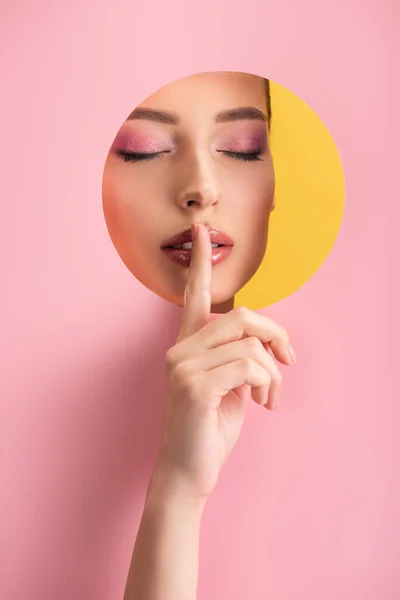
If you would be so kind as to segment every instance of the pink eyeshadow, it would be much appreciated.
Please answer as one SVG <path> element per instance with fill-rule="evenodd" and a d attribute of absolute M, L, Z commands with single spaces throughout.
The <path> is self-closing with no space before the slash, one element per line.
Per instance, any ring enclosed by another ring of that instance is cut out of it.
<path fill-rule="evenodd" d="M 267 144 L 267 130 L 265 125 L 260 123 L 245 121 L 247 122 L 239 122 L 235 124 L 230 124 L 229 127 L 221 131 L 216 142 L 218 149 L 221 150 L 237 152 L 250 152 L 265 151 Z"/>
<path fill-rule="evenodd" d="M 137 131 L 128 133 L 121 131 L 117 135 L 112 146 L 117 150 L 128 153 L 150 153 L 159 152 L 168 149 L 166 142 L 154 136 Z"/>
<path fill-rule="evenodd" d="M 237 135 L 231 135 L 220 142 L 218 148 L 222 150 L 237 152 L 253 152 L 265 150 L 266 140 L 266 135 L 260 132 L 252 133 L 250 132 Z"/>

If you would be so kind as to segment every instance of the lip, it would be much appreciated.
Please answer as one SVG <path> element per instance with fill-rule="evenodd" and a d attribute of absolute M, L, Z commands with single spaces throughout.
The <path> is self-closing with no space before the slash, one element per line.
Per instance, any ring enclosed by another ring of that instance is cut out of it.
<path fill-rule="evenodd" d="M 191 227 L 164 241 L 161 246 L 162 251 L 175 263 L 185 267 L 189 267 L 191 259 L 191 249 L 175 248 L 171 247 L 194 241 L 192 237 Z M 224 232 L 212 228 L 207 226 L 209 233 L 211 243 L 220 245 L 217 247 L 213 247 L 211 260 L 212 266 L 216 266 L 228 258 L 233 248 L 234 244 L 233 240 Z"/>
<path fill-rule="evenodd" d="M 162 249 L 181 244 L 193 241 L 192 236 L 191 228 L 188 228 L 163 242 L 161 246 Z M 208 231 L 210 236 L 211 243 L 216 243 L 225 246 L 233 246 L 234 244 L 233 240 L 225 233 L 207 226 Z"/>

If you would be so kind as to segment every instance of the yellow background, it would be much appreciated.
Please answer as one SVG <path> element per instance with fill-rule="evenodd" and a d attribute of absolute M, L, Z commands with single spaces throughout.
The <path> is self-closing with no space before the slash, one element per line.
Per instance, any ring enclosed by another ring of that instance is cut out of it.
<path fill-rule="evenodd" d="M 344 177 L 340 158 L 334 142 L 327 128 L 311 108 L 296 95 L 278 84 L 271 82 L 271 103 L 272 109 L 271 142 L 276 181 L 276 206 L 270 218 L 268 247 L 263 261 L 256 274 L 235 296 L 235 306 L 244 305 L 254 310 L 265 307 L 290 295 L 305 283 L 320 267 L 332 248 L 338 233 L 343 215 L 345 191 Z"/>

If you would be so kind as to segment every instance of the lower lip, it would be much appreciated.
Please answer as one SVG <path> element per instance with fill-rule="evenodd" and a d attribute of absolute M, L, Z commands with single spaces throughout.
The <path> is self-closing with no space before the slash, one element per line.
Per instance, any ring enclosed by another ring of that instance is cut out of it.
<path fill-rule="evenodd" d="M 162 248 L 166 255 L 175 263 L 185 267 L 189 267 L 191 259 L 191 250 L 178 249 L 170 248 Z M 221 263 L 228 258 L 232 250 L 233 246 L 220 246 L 212 249 L 212 257 L 211 261 L 213 267 Z"/>

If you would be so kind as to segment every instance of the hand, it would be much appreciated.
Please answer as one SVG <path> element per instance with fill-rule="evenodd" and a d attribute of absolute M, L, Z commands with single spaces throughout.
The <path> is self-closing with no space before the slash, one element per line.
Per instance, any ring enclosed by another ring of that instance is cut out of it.
<path fill-rule="evenodd" d="M 165 476 L 194 498 L 206 498 L 215 487 L 220 470 L 240 435 L 244 420 L 246 407 L 249 397 L 258 404 L 269 409 L 277 408 L 282 377 L 272 356 L 268 351 L 269 347 L 277 360 L 286 365 L 292 365 L 295 359 L 288 335 L 284 329 L 266 317 L 242 307 L 236 308 L 215 320 L 210 321 L 211 300 L 211 243 L 207 229 L 202 224 L 192 225 L 193 240 L 192 255 L 179 334 L 176 345 L 167 352 L 167 391 L 162 446 L 157 466 Z"/>

